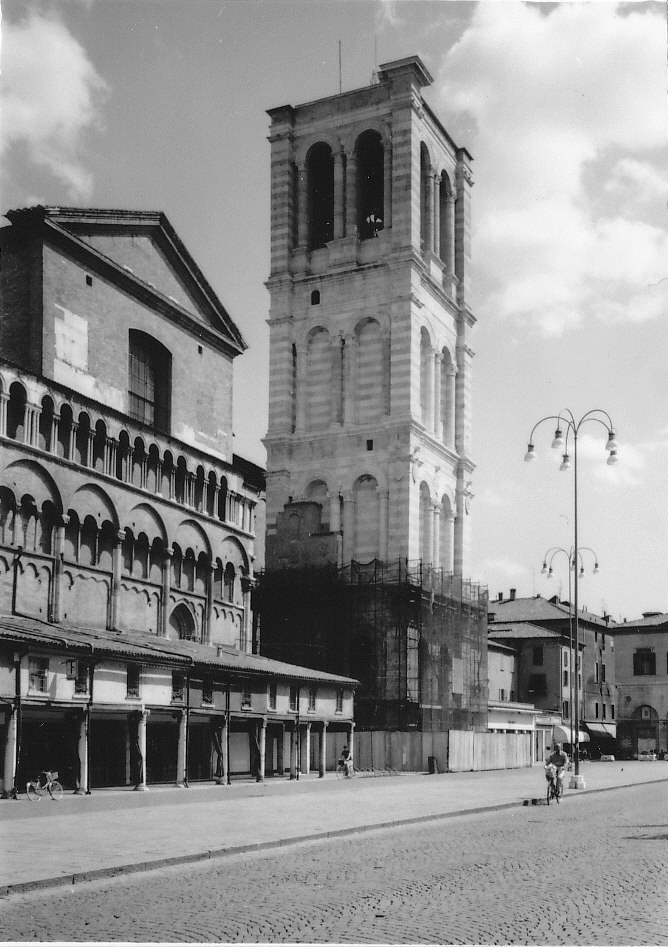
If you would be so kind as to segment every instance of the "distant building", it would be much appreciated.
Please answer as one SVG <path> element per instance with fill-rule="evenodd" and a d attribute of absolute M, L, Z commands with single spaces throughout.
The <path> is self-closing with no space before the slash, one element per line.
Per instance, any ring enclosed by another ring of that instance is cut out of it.
<path fill-rule="evenodd" d="M 559 720 L 554 738 L 568 744 L 575 742 L 570 723 L 573 716 L 575 658 L 574 621 L 571 606 L 555 597 L 548 600 L 539 595 L 529 598 L 517 598 L 512 589 L 508 599 L 500 596 L 489 604 L 488 633 L 490 641 L 504 643 L 517 651 L 519 659 L 517 693 L 519 701 L 527 701 Z M 590 751 L 596 755 L 612 750 L 616 733 L 615 637 L 617 626 L 608 619 L 582 609 L 579 613 L 579 645 L 580 742 L 591 742 Z"/>
<path fill-rule="evenodd" d="M 470 247 L 471 155 L 454 142 L 421 93 L 433 81 L 421 60 L 415 56 L 380 66 L 377 84 L 304 104 L 271 108 L 271 271 L 266 284 L 270 294 L 270 406 L 268 434 L 266 571 L 259 586 L 261 637 L 265 654 L 297 659 L 361 679 L 356 720 L 361 728 L 414 729 L 485 728 L 487 716 L 486 667 L 486 591 L 468 582 L 472 460 L 470 449 L 472 330 L 476 320 L 470 308 Z"/>
<path fill-rule="evenodd" d="M 626 622 L 615 626 L 616 666 L 618 692 L 617 721 L 619 749 L 625 758 L 636 757 L 644 752 L 666 754 L 668 750 L 668 613 L 645 612 L 642 619 Z"/>
<path fill-rule="evenodd" d="M 544 729 L 548 730 L 547 736 L 551 738 L 551 725 L 545 729 L 536 723 L 542 719 L 541 711 L 536 708 L 532 702 L 519 700 L 519 671 L 521 650 L 501 642 L 490 639 L 488 643 L 488 729 L 495 732 L 518 733 L 531 733 L 533 739 L 532 760 L 543 760 L 545 745 L 551 743 L 550 739 L 545 740 Z"/>
<path fill-rule="evenodd" d="M 269 660 L 256 654 L 251 609 L 257 511 L 264 501 L 264 471 L 234 455 L 232 443 L 232 362 L 246 347 L 240 332 L 162 213 L 38 207 L 7 213 L 11 225 L 0 230 L 0 701 L 0 734 L 5 792 L 45 768 L 58 769 L 66 786 L 79 788 L 228 777 L 229 773 L 294 773 L 300 748 L 302 767 L 333 765 L 335 742 L 351 737 L 353 681 Z M 339 733 L 327 745 L 327 727 Z"/>

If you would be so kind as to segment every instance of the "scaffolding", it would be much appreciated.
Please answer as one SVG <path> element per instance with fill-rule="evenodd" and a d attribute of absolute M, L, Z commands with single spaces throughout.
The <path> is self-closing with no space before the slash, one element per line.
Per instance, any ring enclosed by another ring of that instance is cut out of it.
<path fill-rule="evenodd" d="M 487 591 L 484 587 L 417 561 L 403 559 L 390 562 L 375 560 L 365 564 L 353 560 L 342 567 L 305 565 L 265 571 L 258 576 L 254 605 L 257 639 L 261 653 L 271 658 L 357 678 L 361 682 L 356 694 L 356 722 L 359 729 L 417 730 L 477 729 L 486 727 L 487 699 Z"/>

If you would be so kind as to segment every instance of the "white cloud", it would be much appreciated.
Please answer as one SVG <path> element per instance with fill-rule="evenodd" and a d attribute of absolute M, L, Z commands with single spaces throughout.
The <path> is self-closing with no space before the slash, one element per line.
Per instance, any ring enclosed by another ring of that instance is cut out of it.
<path fill-rule="evenodd" d="M 658 149 L 665 147 L 665 41 L 658 7 L 627 8 L 623 17 L 615 4 L 566 3 L 545 14 L 523 3 L 478 3 L 469 26 L 445 57 L 439 79 L 442 112 L 473 121 L 479 136 L 471 142 L 476 178 L 474 228 L 476 275 L 482 299 L 478 309 L 481 316 L 513 318 L 548 335 L 558 335 L 590 319 L 638 321 L 657 317 L 666 310 L 664 290 L 656 288 L 667 273 L 668 234 L 637 215 L 666 193 L 666 185 L 645 154 L 656 160 Z M 605 204 L 595 206 L 585 186 L 585 175 L 600 187 Z M 611 151 L 634 157 L 619 156 L 610 167 Z"/>
<path fill-rule="evenodd" d="M 89 60 L 84 49 L 62 23 L 52 17 L 33 12 L 16 24 L 5 22 L 3 31 L 2 134 L 0 141 L 0 154 L 5 154 L 12 145 L 20 143 L 26 145 L 30 161 L 47 168 L 68 186 L 73 199 L 89 197 L 92 188 L 92 179 L 82 160 L 85 133 L 100 123 L 100 102 L 108 92 L 108 87 Z"/>
<path fill-rule="evenodd" d="M 528 575 L 526 568 L 522 565 L 511 559 L 506 557 L 500 557 L 493 559 L 485 559 L 484 564 L 485 570 L 491 572 L 495 572 L 507 578 L 519 578 Z"/>

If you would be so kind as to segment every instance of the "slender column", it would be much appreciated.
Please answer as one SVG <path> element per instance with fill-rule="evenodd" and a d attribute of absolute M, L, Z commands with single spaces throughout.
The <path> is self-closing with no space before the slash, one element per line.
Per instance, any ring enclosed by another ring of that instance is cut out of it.
<path fill-rule="evenodd" d="M 326 771 L 327 732 L 327 723 L 323 722 L 320 735 L 319 758 L 319 778 L 324 778 Z"/>
<path fill-rule="evenodd" d="M 445 259 L 447 273 L 451 276 L 455 274 L 455 200 L 452 194 L 448 193 L 446 199 L 446 236 Z"/>
<path fill-rule="evenodd" d="M 51 428 L 49 446 L 49 452 L 54 455 L 57 455 L 58 435 L 58 425 L 61 417 L 55 411 L 51 420 Z"/>
<path fill-rule="evenodd" d="M 263 782 L 265 778 L 266 758 L 266 737 L 267 723 L 266 718 L 263 717 L 260 722 L 259 735 L 259 761 L 258 772 L 256 778 L 256 782 Z"/>
<path fill-rule="evenodd" d="M 341 528 L 340 501 L 340 496 L 337 490 L 329 493 L 329 520 L 330 532 L 340 532 Z"/>
<path fill-rule="evenodd" d="M 447 369 L 446 376 L 445 407 L 445 423 L 444 442 L 449 447 L 454 447 L 455 423 L 455 385 L 456 369 Z"/>
<path fill-rule="evenodd" d="M 125 465 L 124 478 L 126 483 L 132 483 L 133 466 L 134 448 L 131 446 L 129 446 L 125 460 Z"/>
<path fill-rule="evenodd" d="M 434 384 L 433 415 L 433 429 L 434 435 L 441 440 L 442 435 L 441 424 L 441 388 L 442 390 L 441 370 L 443 357 L 441 352 L 436 352 L 434 359 Z"/>
<path fill-rule="evenodd" d="M 343 559 L 346 564 L 352 560 L 354 553 L 354 495 L 350 492 L 343 495 Z"/>
<path fill-rule="evenodd" d="M 383 413 L 388 416 L 391 412 L 391 339 L 389 333 L 382 336 L 381 346 L 382 354 L 382 377 L 383 399 Z"/>
<path fill-rule="evenodd" d="M 453 564 L 454 534 L 454 526 L 455 520 L 453 515 L 450 513 L 445 516 L 443 532 L 443 539 L 441 553 L 441 564 L 445 572 L 451 573 L 454 571 Z"/>
<path fill-rule="evenodd" d="M 159 626 L 160 632 L 160 636 L 164 638 L 168 637 L 168 623 L 169 601 L 171 570 L 171 564 L 173 553 L 173 547 L 170 546 L 165 548 L 163 557 L 161 578 L 162 582 L 161 595 L 160 622 Z"/>
<path fill-rule="evenodd" d="M 18 736 L 17 720 L 18 714 L 15 706 L 8 707 L 9 718 L 7 722 L 7 726 L 4 753 L 4 774 L 2 798 L 7 799 L 16 785 L 16 772 L 17 758 Z"/>
<path fill-rule="evenodd" d="M 308 240 L 308 189 L 307 170 L 305 164 L 298 168 L 298 247 L 306 247 Z"/>
<path fill-rule="evenodd" d="M 75 457 L 76 444 L 78 428 L 79 427 L 78 422 L 73 420 L 71 425 L 68 449 L 68 460 L 74 463 Z"/>
<path fill-rule="evenodd" d="M 94 445 L 95 431 L 90 429 L 89 429 L 88 433 L 87 442 L 86 449 L 87 447 L 86 466 L 93 468 L 94 466 Z"/>
<path fill-rule="evenodd" d="M 6 392 L 0 392 L 0 436 L 5 437 L 7 436 L 7 406 L 10 398 Z"/>
<path fill-rule="evenodd" d="M 301 770 L 304 775 L 310 775 L 310 750 L 311 728 L 311 724 L 310 722 L 305 725 L 304 732 L 304 753 L 302 759 L 302 765 Z"/>
<path fill-rule="evenodd" d="M 303 432 L 306 428 L 307 406 L 307 351 L 305 345 L 301 345 L 298 349 L 297 354 L 296 391 L 296 432 Z"/>
<path fill-rule="evenodd" d="M 340 334 L 334 338 L 332 345 L 331 374 L 331 391 L 330 414 L 330 423 L 340 425 L 343 419 L 342 412 L 343 380 L 342 376 L 343 364 L 343 339 Z"/>
<path fill-rule="evenodd" d="M 386 561 L 388 557 L 388 523 L 389 501 L 389 490 L 381 490 L 379 493 L 379 548 L 378 553 L 379 557 L 382 561 Z"/>
<path fill-rule="evenodd" d="M 354 425 L 356 416 L 357 388 L 356 380 L 357 374 L 357 340 L 354 334 L 346 337 L 345 343 L 344 386 L 344 425 L 349 426 Z"/>
<path fill-rule="evenodd" d="M 384 143 L 384 230 L 392 226 L 392 146 L 391 141 L 387 140 Z"/>
<path fill-rule="evenodd" d="M 217 781 L 218 785 L 227 785 L 229 781 L 228 732 L 228 720 L 227 715 L 223 717 L 221 729 L 221 774 Z"/>
<path fill-rule="evenodd" d="M 187 713 L 184 707 L 180 712 L 177 757 L 177 763 L 176 784 L 177 788 L 187 788 L 186 777 L 187 728 Z"/>
<path fill-rule="evenodd" d="M 51 610 L 51 620 L 55 623 L 60 622 L 62 592 L 62 576 L 63 570 L 62 566 L 64 553 L 65 529 L 68 524 L 70 519 L 68 515 L 63 515 L 60 522 L 56 527 L 56 532 L 54 548 L 54 559 Z"/>
<path fill-rule="evenodd" d="M 156 461 L 155 489 L 155 495 L 162 495 L 162 461 L 159 457 Z"/>
<path fill-rule="evenodd" d="M 80 774 L 79 785 L 74 794 L 86 794 L 88 783 L 89 755 L 88 732 L 88 724 L 87 713 L 84 709 L 82 713 L 79 728 L 78 753 L 80 764 Z"/>
<path fill-rule="evenodd" d="M 176 468 L 173 463 L 169 472 L 169 494 L 168 498 L 171 500 L 175 500 L 176 490 Z"/>
<path fill-rule="evenodd" d="M 441 175 L 437 173 L 433 175 L 433 251 L 436 256 L 440 258 L 440 191 Z"/>
<path fill-rule="evenodd" d="M 146 779 L 147 777 L 147 760 L 146 756 L 147 736 L 147 719 L 150 711 L 142 707 L 139 718 L 138 731 L 138 744 L 143 763 L 141 770 L 141 777 L 139 782 L 134 788 L 138 791 L 147 791 Z"/>
<path fill-rule="evenodd" d="M 213 516 L 218 519 L 218 503 L 220 490 L 220 486 L 217 482 L 214 487 L 213 504 L 212 511 L 213 509 Z"/>
<path fill-rule="evenodd" d="M 112 556 L 112 578 L 111 597 L 110 620 L 110 626 L 112 630 L 119 630 L 119 609 L 120 587 L 122 567 L 122 543 L 125 538 L 125 530 L 121 530 L 116 534 Z"/>
<path fill-rule="evenodd" d="M 346 154 L 346 185 L 345 189 L 346 209 L 346 236 L 350 237 L 356 236 L 357 232 L 356 222 L 357 214 L 356 199 L 357 201 L 357 178 L 356 155 L 354 149 Z"/>
<path fill-rule="evenodd" d="M 425 234 L 426 238 L 425 247 L 425 252 L 433 252 L 433 238 L 434 234 L 433 225 L 434 178 L 430 170 L 428 170 L 425 179 L 426 194 L 425 199 Z"/>
<path fill-rule="evenodd" d="M 214 590 L 214 579 L 216 566 L 214 562 L 210 562 L 207 576 L 206 599 L 206 607 L 205 620 L 203 630 L 203 644 L 210 644 L 211 640 L 211 630 L 213 618 Z"/>
<path fill-rule="evenodd" d="M 113 438 L 107 437 L 105 442 L 104 459 L 104 473 L 110 476 L 115 476 L 116 456 L 116 442 Z"/>
<path fill-rule="evenodd" d="M 433 354 L 431 348 L 427 357 L 426 378 L 425 416 L 421 419 L 425 427 L 428 431 L 433 424 L 434 385 Z"/>
<path fill-rule="evenodd" d="M 39 406 L 26 404 L 24 435 L 24 443 L 28 444 L 34 447 L 39 447 L 39 419 L 41 415 L 41 407 Z"/>
<path fill-rule="evenodd" d="M 439 504 L 435 504 L 432 509 L 433 518 L 432 537 L 432 564 L 435 569 L 440 566 L 440 554 L 439 550 L 440 540 L 440 519 L 441 509 Z"/>
<path fill-rule="evenodd" d="M 202 493 L 201 506 L 200 511 L 206 514 L 208 506 L 208 482 L 206 478 L 204 478 L 202 486 Z"/>
<path fill-rule="evenodd" d="M 294 780 L 297 779 L 297 741 L 299 736 L 297 723 L 295 722 L 292 727 L 290 733 L 290 780 Z"/>
<path fill-rule="evenodd" d="M 334 239 L 341 239 L 344 235 L 344 186 L 343 153 L 339 150 L 334 151 Z"/>

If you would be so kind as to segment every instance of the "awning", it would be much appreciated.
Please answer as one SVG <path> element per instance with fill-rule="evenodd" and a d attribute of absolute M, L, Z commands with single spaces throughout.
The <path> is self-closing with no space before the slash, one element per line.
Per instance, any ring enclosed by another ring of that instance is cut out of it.
<path fill-rule="evenodd" d="M 591 723 L 587 722 L 585 725 L 587 729 L 591 734 L 605 736 L 613 738 L 616 738 L 616 724 Z"/>
<path fill-rule="evenodd" d="M 565 725 L 558 725 L 553 727 L 553 741 L 564 743 L 572 745 L 576 742 L 576 731 Z M 581 743 L 586 742 L 590 742 L 589 734 L 579 731 L 577 734 L 577 742 Z"/>

